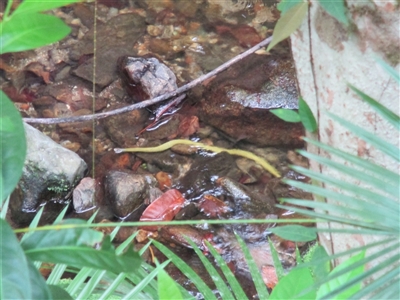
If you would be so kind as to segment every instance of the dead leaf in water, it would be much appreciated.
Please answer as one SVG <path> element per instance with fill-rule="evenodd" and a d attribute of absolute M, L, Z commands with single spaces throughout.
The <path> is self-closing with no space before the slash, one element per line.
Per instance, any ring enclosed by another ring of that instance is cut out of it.
<path fill-rule="evenodd" d="M 139 221 L 171 221 L 180 210 L 182 207 L 185 200 L 182 195 L 179 191 L 175 189 L 171 189 L 158 198 L 154 201 L 146 208 L 141 217 Z M 143 226 L 140 228 L 151 231 L 152 230 L 156 231 L 158 228 L 158 226 Z"/>

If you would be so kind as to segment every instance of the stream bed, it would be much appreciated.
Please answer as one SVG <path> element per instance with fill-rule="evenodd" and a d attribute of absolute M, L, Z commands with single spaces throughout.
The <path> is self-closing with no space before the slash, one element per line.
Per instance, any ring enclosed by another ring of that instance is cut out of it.
<path fill-rule="evenodd" d="M 43 222 L 51 222 L 66 204 L 69 208 L 67 217 L 88 219 L 97 211 L 95 222 L 147 220 L 146 209 L 152 206 L 179 205 L 179 209 L 169 208 L 169 219 L 180 220 L 270 219 L 301 218 L 302 216 L 275 207 L 280 198 L 312 199 L 311 195 L 283 183 L 282 178 L 305 181 L 309 179 L 289 169 L 290 163 L 307 167 L 308 162 L 293 151 L 304 146 L 300 137 L 304 134 L 301 124 L 283 122 L 267 110 L 274 108 L 296 109 L 298 97 L 294 66 L 288 42 L 283 42 L 267 54 L 263 49 L 247 57 L 224 72 L 189 91 L 184 100 L 164 108 L 165 103 L 94 121 L 53 125 L 33 125 L 57 143 L 79 155 L 87 165 L 85 177 L 61 197 L 44 196 L 37 207 L 28 212 L 14 207 L 10 218 L 15 226 L 26 226 L 40 206 L 46 204 Z M 55 118 L 77 116 L 110 111 L 171 91 L 203 75 L 270 36 L 279 16 L 275 1 L 216 0 L 114 1 L 101 0 L 95 9 L 94 3 L 81 3 L 52 11 L 72 28 L 71 35 L 58 43 L 32 51 L 2 55 L 0 59 L 0 85 L 25 118 Z M 255 224 L 147 227 L 140 228 L 135 247 L 139 248 L 148 241 L 148 237 L 156 238 L 172 249 L 201 275 L 207 284 L 214 285 L 185 239 L 185 235 L 206 251 L 203 240 L 208 240 L 215 246 L 243 285 L 250 299 L 256 294 L 246 263 L 234 234 L 239 234 L 246 242 L 269 288 L 274 287 L 273 264 L 267 238 L 271 238 L 286 269 L 295 266 L 295 244 L 273 235 L 267 230 L 275 223 Z M 267 160 L 283 177 L 277 178 L 253 160 L 226 152 L 216 153 L 179 145 L 160 152 L 115 153 L 114 148 L 154 147 L 175 139 L 185 139 L 225 149 L 245 150 Z M 167 269 L 174 279 L 195 294 L 195 287 L 171 264 Z M 149 70 L 153 70 L 148 87 L 133 76 L 132 66 L 139 60 L 143 63 L 139 78 L 143 79 Z M 120 243 L 139 228 L 123 227 L 114 240 Z M 307 250 L 307 244 L 298 244 L 302 251 Z M 154 204 L 161 196 L 165 201 L 161 204 Z M 156 251 L 156 256 L 162 261 L 163 257 Z M 21 197 L 14 192 L 13 198 Z"/>

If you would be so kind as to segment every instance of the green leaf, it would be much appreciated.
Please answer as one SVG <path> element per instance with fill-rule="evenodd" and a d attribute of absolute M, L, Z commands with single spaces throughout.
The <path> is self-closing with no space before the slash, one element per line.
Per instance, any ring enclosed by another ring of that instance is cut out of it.
<path fill-rule="evenodd" d="M 269 111 L 281 119 L 287 122 L 300 122 L 300 117 L 298 113 L 296 111 L 288 109 L 271 109 Z"/>
<path fill-rule="evenodd" d="M 51 294 L 43 278 L 30 260 L 28 260 L 19 244 L 17 239 L 11 228 L 7 222 L 1 219 L 0 222 L 1 229 L 0 238 L 0 253 L 1 257 L 0 262 L 1 278 L 0 299 L 51 299 Z"/>
<path fill-rule="evenodd" d="M 37 13 L 33 13 L 31 14 L 21 14 L 13 15 L 7 20 L 0 23 L 0 32 L 2 32 L 0 39 L 0 54 L 11 52 L 16 52 L 28 50 L 51 44 L 62 39 L 70 33 L 71 29 L 60 19 L 55 16 Z"/>
<path fill-rule="evenodd" d="M 27 299 L 32 298 L 32 293 L 33 293 L 30 282 L 30 277 L 28 261 L 14 233 L 8 223 L 4 220 L 0 219 L 1 232 L 0 239 L 0 253 L 1 259 L 0 261 L 1 279 L 0 299 Z"/>
<path fill-rule="evenodd" d="M 349 87 L 360 97 L 366 102 L 376 111 L 386 120 L 390 123 L 398 130 L 400 130 L 400 117 L 390 110 L 375 100 L 352 85 L 348 84 Z"/>
<path fill-rule="evenodd" d="M 31 251 L 29 250 L 52 248 L 68 246 L 90 246 L 92 247 L 101 242 L 103 238 L 103 233 L 87 228 L 71 228 L 59 230 L 56 230 L 56 226 L 54 230 L 46 230 L 36 231 L 21 242 L 21 245 L 25 251 Z M 73 219 L 69 219 L 57 224 L 62 226 L 69 225 L 73 226 L 74 225 L 87 224 L 84 220 Z"/>
<path fill-rule="evenodd" d="M 0 133 L 1 137 L 0 142 L 0 161 L 1 165 L 0 190 L 1 196 L 0 205 L 6 197 L 13 191 L 21 176 L 26 154 L 26 143 L 24 127 L 21 117 L 14 105 L 4 93 L 0 90 Z"/>
<path fill-rule="evenodd" d="M 81 1 L 82 0 L 55 0 L 57 1 L 51 0 L 24 0 L 17 8 L 14 12 L 13 14 L 28 13 L 40 12 L 45 11 L 59 7 L 74 3 Z"/>
<path fill-rule="evenodd" d="M 330 271 L 330 267 L 329 256 L 324 247 L 320 246 L 317 246 L 314 250 L 310 263 L 311 264 L 312 264 L 311 268 L 312 272 L 313 275 L 316 280 L 319 280 L 327 277 Z M 326 260 L 325 263 L 320 263 L 320 261 L 324 261 L 322 260 Z"/>
<path fill-rule="evenodd" d="M 271 50 L 276 44 L 290 36 L 302 23 L 307 13 L 308 6 L 308 2 L 301 2 L 288 10 L 278 21 L 274 29 L 273 38 L 270 44 L 267 49 L 267 51 Z"/>
<path fill-rule="evenodd" d="M 215 259 L 218 265 L 222 271 L 225 277 L 229 284 L 232 291 L 235 295 L 236 300 L 237 299 L 246 299 L 247 297 L 235 276 L 230 269 L 224 260 L 221 256 L 208 241 L 205 241 L 207 247 L 210 252 Z"/>
<path fill-rule="evenodd" d="M 317 299 L 321 299 L 330 292 L 337 288 L 343 284 L 349 282 L 353 278 L 360 274 L 364 272 L 364 265 L 359 267 L 355 268 L 351 271 L 336 278 L 322 285 L 321 286 L 317 293 Z M 356 255 L 345 261 L 340 264 L 331 272 L 332 275 L 347 267 L 349 267 L 359 261 L 363 259 L 365 255 L 365 251 L 364 251 Z M 345 290 L 334 298 L 330 299 L 347 299 L 355 293 L 360 290 L 361 286 L 361 282 Z"/>
<path fill-rule="evenodd" d="M 346 15 L 346 9 L 345 5 L 344 0 L 319 0 L 320 5 L 323 7 L 325 11 L 335 18 L 340 22 L 346 25 L 350 24 Z"/>
<path fill-rule="evenodd" d="M 187 241 L 200 259 L 202 263 L 211 277 L 222 299 L 234 299 L 234 298 L 224 279 L 220 276 L 218 272 L 215 268 L 205 256 L 199 248 L 193 241 L 188 238 L 186 238 Z"/>
<path fill-rule="evenodd" d="M 316 229 L 311 227 L 306 227 L 299 225 L 287 225 L 285 226 L 281 226 L 269 229 L 271 232 L 279 236 L 284 239 L 296 242 L 306 242 L 315 240 L 317 237 L 316 233 Z"/>
<path fill-rule="evenodd" d="M 8 208 L 10 200 L 10 196 L 7 196 L 5 201 L 2 204 L 0 200 L 0 218 L 2 219 L 6 219 L 7 211 L 8 213 Z M 1 182 L 1 178 L 0 176 L 0 180 Z M 1 183 L 0 181 L 0 185 L 1 187 Z"/>
<path fill-rule="evenodd" d="M 285 13 L 290 9 L 300 3 L 304 2 L 304 0 L 281 0 L 281 1 L 277 6 L 278 10 L 281 11 L 281 17 Z"/>
<path fill-rule="evenodd" d="M 356 166 L 360 167 L 366 171 L 372 176 L 378 177 L 383 179 L 391 183 L 392 185 L 397 186 L 399 181 L 399 174 L 386 169 L 367 160 L 332 147 L 327 145 L 308 138 L 303 138 L 307 143 L 315 145 L 324 150 L 344 159 L 345 160 L 351 162 Z"/>
<path fill-rule="evenodd" d="M 298 296 L 302 291 L 313 285 L 314 282 L 310 270 L 307 268 L 302 268 L 300 269 L 296 268 L 291 270 L 288 274 L 281 279 L 275 287 L 272 292 L 269 299 L 273 300 L 291 299 L 315 299 L 316 295 L 316 291 L 312 290 L 305 294 L 299 297 Z"/>
<path fill-rule="evenodd" d="M 385 62 L 385 61 L 378 57 L 376 59 L 379 64 L 399 83 L 400 83 L 400 76 L 399 71 L 396 70 Z"/>
<path fill-rule="evenodd" d="M 317 172 L 302 167 L 296 166 L 292 166 L 291 168 L 296 171 L 305 175 L 317 181 L 332 185 L 347 191 L 364 200 L 375 204 L 376 205 L 381 205 L 381 203 L 386 206 L 387 206 L 392 210 L 396 212 L 400 211 L 398 204 L 392 199 L 381 194 L 375 193 L 368 189 L 363 188 L 358 185 L 349 183 L 349 182 L 338 179 L 334 177 L 330 176 Z"/>
<path fill-rule="evenodd" d="M 269 298 L 269 294 L 265 284 L 258 268 L 246 244 L 240 236 L 236 233 L 235 234 L 235 235 L 238 241 L 243 252 L 253 280 L 254 284 L 256 288 L 259 299 L 267 299 Z"/>
<path fill-rule="evenodd" d="M 167 300 L 172 299 L 180 300 L 183 299 L 182 295 L 175 281 L 169 276 L 165 270 L 161 269 L 162 270 L 159 270 L 157 278 L 158 278 L 158 291 L 159 299 L 163 299 Z"/>
<path fill-rule="evenodd" d="M 153 244 L 168 258 L 172 261 L 175 266 L 186 276 L 190 279 L 197 288 L 203 295 L 205 299 L 217 299 L 212 291 L 204 282 L 201 277 L 180 258 L 168 248 L 157 241 L 153 240 Z"/>
<path fill-rule="evenodd" d="M 60 287 L 55 285 L 48 285 L 49 289 L 51 293 L 52 298 L 56 300 L 73 300 L 73 299 L 70 294 Z"/>
<path fill-rule="evenodd" d="M 121 299 L 125 300 L 136 299 L 140 298 L 138 296 L 149 283 L 152 282 L 154 277 L 162 270 L 171 262 L 168 260 L 159 265 L 153 270 L 144 278 L 140 282 L 140 283 L 136 285 L 134 289 L 133 289 Z"/>
<path fill-rule="evenodd" d="M 279 280 L 284 277 L 285 273 L 277 251 L 274 246 L 270 238 L 268 238 L 271 254 L 273 261 L 275 269 L 276 274 L 278 279 Z"/>
<path fill-rule="evenodd" d="M 358 126 L 357 126 L 350 122 L 332 114 L 328 112 L 326 113 L 334 120 L 338 122 L 343 126 L 347 128 L 355 134 L 360 138 L 369 143 L 384 153 L 388 155 L 397 161 L 400 161 L 399 148 L 394 145 L 387 142 L 383 140 L 376 135 L 365 130 Z"/>
<path fill-rule="evenodd" d="M 29 276 L 32 295 L 26 299 L 52 299 L 50 290 L 44 279 L 32 262 L 28 259 Z"/>
<path fill-rule="evenodd" d="M 130 249 L 122 255 L 117 256 L 111 244 L 109 237 L 107 237 L 102 241 L 103 233 L 87 228 L 74 228 L 72 225 L 85 224 L 85 221 L 71 219 L 63 222 L 62 224 L 67 224 L 72 226 L 72 228 L 60 230 L 37 231 L 20 243 L 25 251 L 26 255 L 34 261 L 40 261 L 66 264 L 71 266 L 80 267 L 84 266 L 103 270 L 107 270 L 115 273 L 124 272 L 132 272 L 136 270 L 142 261 L 137 253 Z M 102 242 L 102 248 L 99 250 L 92 249 L 96 244 Z"/>
<path fill-rule="evenodd" d="M 311 110 L 306 102 L 300 96 L 299 101 L 299 113 L 301 121 L 306 130 L 312 133 L 316 131 L 318 127 L 317 123 Z"/>

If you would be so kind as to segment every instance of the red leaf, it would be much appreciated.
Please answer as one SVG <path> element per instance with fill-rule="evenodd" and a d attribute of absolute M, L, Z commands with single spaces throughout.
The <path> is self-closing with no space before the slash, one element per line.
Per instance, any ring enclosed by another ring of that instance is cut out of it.
<path fill-rule="evenodd" d="M 274 267 L 269 265 L 266 265 L 262 267 L 261 274 L 264 281 L 264 282 L 268 288 L 273 289 L 278 282 L 278 279 Z"/>
<path fill-rule="evenodd" d="M 207 216 L 213 218 L 224 215 L 225 214 L 229 212 L 230 210 L 229 206 L 223 201 L 211 195 L 206 194 L 208 195 L 204 195 L 200 202 L 199 208 L 201 212 L 202 212 Z"/>
<path fill-rule="evenodd" d="M 182 195 L 179 191 L 175 189 L 171 189 L 158 198 L 154 201 L 146 208 L 141 217 L 139 221 L 168 221 L 172 220 L 182 207 L 185 200 Z M 159 226 L 142 226 L 143 229 L 148 230 L 157 230 Z"/>

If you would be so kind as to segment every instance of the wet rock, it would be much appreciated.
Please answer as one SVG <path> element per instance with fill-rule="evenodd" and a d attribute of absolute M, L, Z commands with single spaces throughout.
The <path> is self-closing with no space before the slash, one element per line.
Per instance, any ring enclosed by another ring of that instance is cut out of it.
<path fill-rule="evenodd" d="M 228 176 L 237 180 L 240 176 L 240 172 L 236 167 L 235 162 L 233 157 L 225 152 L 223 152 L 211 157 L 196 156 L 195 161 L 190 169 L 184 177 L 180 180 L 179 187 L 180 190 L 185 191 L 185 195 L 187 199 L 199 199 L 203 194 L 208 193 L 214 195 L 218 192 L 218 187 L 215 181 L 218 177 Z"/>
<path fill-rule="evenodd" d="M 267 237 L 270 233 L 268 229 L 276 226 L 276 223 L 263 223 L 259 224 L 237 224 L 231 226 L 237 234 L 243 238 L 246 242 L 251 243 L 263 242 L 266 241 Z M 278 216 L 274 214 L 268 214 L 262 213 L 255 216 L 254 215 L 254 219 L 277 220 Z"/>
<path fill-rule="evenodd" d="M 95 76 L 93 78 L 93 65 L 94 59 L 93 56 L 81 64 L 71 73 L 92 83 L 95 78 L 96 84 L 102 89 L 118 78 L 117 77 L 116 67 L 117 61 L 120 56 L 132 54 L 133 47 L 137 41 L 146 31 L 146 25 L 143 18 L 136 14 L 121 14 L 111 19 L 106 23 L 98 24 L 96 39 L 96 56 L 97 64 Z M 86 55 L 93 55 L 94 30 L 92 28 L 77 45 L 72 51 L 70 56 L 72 60 L 77 60 Z"/>
<path fill-rule="evenodd" d="M 176 220 L 189 220 L 193 218 L 198 215 L 200 211 L 194 203 L 190 203 L 190 204 L 182 208 L 175 217 Z"/>
<path fill-rule="evenodd" d="M 176 114 L 176 115 L 166 117 L 161 119 L 159 122 L 149 129 L 141 134 L 142 137 L 147 139 L 150 140 L 160 140 L 168 138 L 169 139 L 177 135 L 178 127 L 179 129 L 180 120 L 180 116 Z"/>
<path fill-rule="evenodd" d="M 130 147 L 136 144 L 137 140 L 136 134 L 141 130 L 142 130 L 147 119 L 149 114 L 147 110 L 143 109 L 140 109 L 129 112 L 108 117 L 101 121 L 104 125 L 105 129 L 109 136 L 118 146 L 123 147 Z M 116 104 L 111 106 L 106 110 L 109 111 L 126 106 L 123 104 Z"/>
<path fill-rule="evenodd" d="M 171 92 L 177 89 L 176 78 L 174 74 L 165 64 L 161 63 L 158 59 L 154 58 L 128 57 L 128 56 L 120 59 L 118 63 L 122 72 L 128 81 L 130 85 L 134 84 L 138 88 L 142 89 L 147 97 L 152 98 L 159 96 L 166 93 Z M 144 100 L 143 98 L 138 100 Z"/>
<path fill-rule="evenodd" d="M 77 213 L 81 213 L 94 208 L 95 206 L 95 196 L 96 188 L 95 190 L 96 184 L 95 179 L 88 177 L 85 178 L 84 177 L 75 189 L 74 188 L 73 195 L 73 204 L 74 208 Z"/>
<path fill-rule="evenodd" d="M 254 28 L 246 25 L 238 25 L 234 26 L 227 24 L 219 24 L 215 26 L 215 29 L 218 34 L 229 34 L 233 36 L 240 44 L 241 46 L 250 48 L 251 47 L 261 42 L 261 38 L 260 37 Z"/>
<path fill-rule="evenodd" d="M 149 164 L 154 166 L 159 169 L 168 173 L 173 174 L 173 178 L 178 178 L 186 174 L 190 167 L 192 163 L 192 159 L 175 153 L 169 150 L 158 153 L 135 153 L 135 155 L 145 161 Z"/>
<path fill-rule="evenodd" d="M 238 211 L 245 213 L 245 214 L 256 215 L 260 213 L 271 214 L 269 213 L 274 213 L 275 209 L 274 206 L 276 202 L 275 198 L 272 192 L 266 187 L 262 194 L 254 190 L 227 177 L 222 177 L 217 180 L 217 183 L 232 197 Z"/>
<path fill-rule="evenodd" d="M 203 99 L 199 102 L 200 117 L 203 121 L 219 129 L 235 139 L 243 139 L 260 146 L 301 146 L 302 142 L 299 138 L 304 132 L 301 124 L 284 122 L 267 110 L 275 108 L 297 108 L 298 95 L 296 90 L 295 71 L 291 60 L 268 56 L 254 54 L 236 64 L 216 78 L 203 94 Z"/>
<path fill-rule="evenodd" d="M 153 176 L 149 175 L 136 174 L 129 171 L 110 171 L 107 175 L 105 181 L 106 198 L 108 199 L 111 208 L 116 216 L 120 218 L 126 218 L 137 209 L 141 207 L 144 202 L 149 196 L 149 188 L 154 187 L 158 183 Z"/>
<path fill-rule="evenodd" d="M 172 242 L 184 247 L 188 248 L 192 248 L 186 239 L 193 241 L 200 249 L 205 249 L 203 241 L 207 238 L 210 232 L 203 230 L 187 225 L 182 226 L 163 226 L 160 231 L 160 236 L 167 241 Z"/>
<path fill-rule="evenodd" d="M 13 221 L 24 226 L 31 221 L 40 205 L 45 204 L 50 208 L 50 202 L 57 203 L 53 205 L 54 211 L 47 211 L 47 221 L 50 221 L 56 217 L 70 197 L 73 187 L 82 179 L 87 167 L 85 162 L 75 153 L 66 149 L 53 141 L 38 130 L 29 125 L 24 124 L 26 133 L 27 143 L 27 155 L 21 179 L 16 189 L 12 195 L 10 203 L 11 215 Z"/>
<path fill-rule="evenodd" d="M 93 96 L 92 91 L 80 84 L 76 84 L 79 82 L 74 82 L 74 84 L 61 83 L 56 85 L 49 85 L 45 88 L 45 92 L 59 101 L 65 103 L 70 107 L 73 112 L 80 109 L 91 109 L 93 104 Z"/>

